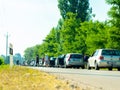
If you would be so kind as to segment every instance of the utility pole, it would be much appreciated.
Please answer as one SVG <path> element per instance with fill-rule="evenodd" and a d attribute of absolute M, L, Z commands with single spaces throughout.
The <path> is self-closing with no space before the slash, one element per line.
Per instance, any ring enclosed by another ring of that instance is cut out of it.
<path fill-rule="evenodd" d="M 8 64 L 8 33 L 7 31 L 6 38 L 6 58 L 5 63 Z"/>

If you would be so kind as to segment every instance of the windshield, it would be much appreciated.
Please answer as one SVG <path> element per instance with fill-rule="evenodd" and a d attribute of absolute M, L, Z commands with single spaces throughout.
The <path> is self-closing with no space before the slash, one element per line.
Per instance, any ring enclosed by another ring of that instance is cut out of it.
<path fill-rule="evenodd" d="M 120 51 L 118 50 L 103 50 L 102 53 L 102 55 L 113 55 L 120 56 Z"/>
<path fill-rule="evenodd" d="M 76 54 L 69 56 L 72 58 L 82 58 L 82 55 Z"/>

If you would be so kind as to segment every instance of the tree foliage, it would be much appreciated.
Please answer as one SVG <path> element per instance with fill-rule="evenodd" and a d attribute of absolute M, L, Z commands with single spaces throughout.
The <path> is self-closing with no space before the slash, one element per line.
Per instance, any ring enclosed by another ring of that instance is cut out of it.
<path fill-rule="evenodd" d="M 120 0 L 106 0 L 107 3 L 111 5 L 112 5 L 112 6 L 109 12 L 108 11 L 108 15 L 109 15 L 111 19 L 110 21 L 111 25 L 111 28 L 109 28 L 109 41 L 108 46 L 111 48 L 116 48 L 120 49 L 120 45 L 119 47 L 120 43 Z"/>
<path fill-rule="evenodd" d="M 58 7 L 60 10 L 61 15 L 63 19 L 67 18 L 67 13 L 71 12 L 75 14 L 77 14 L 77 18 L 80 18 L 82 22 L 87 21 L 90 19 L 91 11 L 92 11 L 89 7 L 89 0 L 58 0 Z"/>
<path fill-rule="evenodd" d="M 58 0 L 59 3 L 58 6 L 60 10 L 60 12 L 63 18 L 61 19 L 59 19 L 58 24 L 56 27 L 51 29 L 49 34 L 46 37 L 43 43 L 39 45 L 37 45 L 33 47 L 27 48 L 25 51 L 25 58 L 28 60 L 35 57 L 36 53 L 39 53 L 40 57 L 42 57 L 46 54 L 50 56 L 57 56 L 61 54 L 72 53 L 74 52 L 79 53 L 86 54 L 84 53 L 92 54 L 93 51 L 99 48 L 111 48 L 120 49 L 120 7 L 120 0 L 106 0 L 106 2 L 112 6 L 108 14 L 110 16 L 110 20 L 102 22 L 98 21 L 89 20 L 89 16 L 91 15 L 89 8 L 89 0 Z"/>
<path fill-rule="evenodd" d="M 108 40 L 107 35 L 108 37 L 107 31 L 108 25 L 106 25 L 106 24 L 102 22 L 96 21 L 92 22 L 94 21 L 91 21 L 87 22 L 81 23 L 81 27 L 78 29 L 81 29 L 81 32 L 77 32 L 80 33 L 79 36 L 82 35 L 81 39 L 83 44 L 83 48 L 82 46 L 83 50 L 84 48 L 83 52 L 92 53 L 95 49 L 102 48 L 106 48 L 107 38 Z"/>
<path fill-rule="evenodd" d="M 24 51 L 25 55 L 24 53 L 25 60 L 29 61 L 35 58 L 34 55 L 34 51 L 35 53 L 34 48 L 35 47 L 30 47 L 28 48 Z"/>
<path fill-rule="evenodd" d="M 0 57 L 0 65 L 3 65 L 4 63 L 4 58 Z"/>
<path fill-rule="evenodd" d="M 62 42 L 61 43 L 63 48 L 63 52 L 65 53 L 70 52 L 76 52 L 76 48 L 77 49 L 75 45 L 76 45 L 75 41 L 76 43 L 76 36 L 77 32 L 76 34 L 76 28 L 80 26 L 79 25 L 80 20 L 78 19 L 76 19 L 76 14 L 70 13 L 68 13 L 67 16 L 69 18 L 66 18 L 63 25 L 60 34 L 61 32 L 61 36 L 60 37 L 62 38 L 60 38 Z"/>
<path fill-rule="evenodd" d="M 52 29 L 45 39 L 44 42 L 45 42 L 45 46 L 44 50 L 45 48 L 45 53 L 49 55 L 50 56 L 54 56 L 55 53 L 57 53 L 57 48 L 58 46 L 57 41 L 57 37 L 56 33 L 57 35 L 56 30 L 57 29 L 53 28 Z"/>

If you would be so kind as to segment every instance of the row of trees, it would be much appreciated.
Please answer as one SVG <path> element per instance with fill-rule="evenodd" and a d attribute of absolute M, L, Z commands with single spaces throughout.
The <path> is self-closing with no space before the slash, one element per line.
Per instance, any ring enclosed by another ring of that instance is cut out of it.
<path fill-rule="evenodd" d="M 60 12 L 62 17 L 63 18 L 59 19 L 58 24 L 57 26 L 52 28 L 50 32 L 46 37 L 43 43 L 42 44 L 27 48 L 25 51 L 25 56 L 26 60 L 30 60 L 36 57 L 34 56 L 37 54 L 38 54 L 42 57 L 46 54 L 50 56 L 57 56 L 61 54 L 69 53 L 73 52 L 76 53 L 80 53 L 84 54 L 86 53 L 91 54 L 95 49 L 102 48 L 111 48 L 120 49 L 120 7 L 120 1 L 118 0 L 106 0 L 106 2 L 112 6 L 108 14 L 110 18 L 110 20 L 107 20 L 103 22 L 98 21 L 94 21 L 90 18 L 95 15 L 92 14 L 92 10 L 89 6 L 89 0 L 58 0 L 58 7 L 60 10 Z"/>

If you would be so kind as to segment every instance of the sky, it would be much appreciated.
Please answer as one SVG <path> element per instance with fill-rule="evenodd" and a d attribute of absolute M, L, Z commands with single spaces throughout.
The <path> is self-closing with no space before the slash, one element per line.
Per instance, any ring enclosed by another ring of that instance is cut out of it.
<path fill-rule="evenodd" d="M 58 4 L 57 0 L 0 0 L 0 54 L 6 55 L 6 36 L 8 32 L 8 43 L 11 43 L 13 46 L 13 53 L 21 53 L 21 55 L 24 55 L 24 51 L 26 48 L 34 46 L 38 44 L 41 44 L 45 38 L 49 33 L 52 28 L 57 26 L 58 21 L 61 17 L 59 10 L 57 6 Z M 93 14 L 97 15 L 94 18 L 94 20 L 104 21 L 104 20 L 108 19 L 107 13 L 110 8 L 110 6 L 105 3 L 105 0 L 90 0 L 90 7 L 92 7 L 93 13 Z"/>

